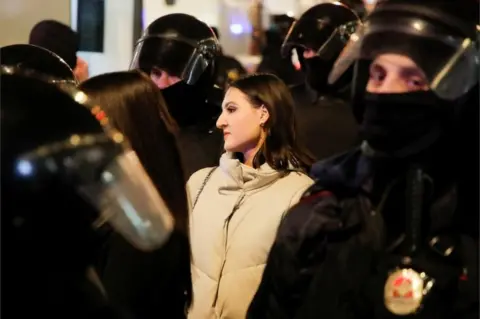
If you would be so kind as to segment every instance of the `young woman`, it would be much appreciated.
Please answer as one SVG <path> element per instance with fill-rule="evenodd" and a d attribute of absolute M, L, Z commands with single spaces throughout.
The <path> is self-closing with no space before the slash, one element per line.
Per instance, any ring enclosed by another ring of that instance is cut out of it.
<path fill-rule="evenodd" d="M 286 211 L 297 202 L 303 193 L 313 182 L 305 173 L 313 159 L 297 144 L 293 100 L 286 85 L 276 76 L 268 74 L 257 74 L 242 78 L 230 85 L 223 102 L 222 111 L 216 126 L 223 131 L 225 153 L 221 156 L 219 167 L 203 169 L 194 173 L 187 184 L 192 207 L 190 222 L 190 232 L 193 258 L 192 267 L 193 288 L 195 299 L 188 317 L 196 319 L 221 318 L 244 318 L 249 304 L 260 282 L 268 253 L 275 237 L 276 231 Z"/>
<path fill-rule="evenodd" d="M 139 251 L 133 247 L 120 236 L 112 232 L 108 232 L 105 248 L 99 261 L 98 270 L 108 296 L 118 306 L 122 308 L 134 318 L 185 318 L 185 310 L 191 303 L 192 294 L 190 268 L 190 250 L 188 238 L 188 204 L 180 158 L 175 139 L 175 123 L 170 116 L 160 92 L 148 76 L 137 71 L 104 74 L 94 77 L 82 83 L 80 88 L 103 107 L 112 125 L 126 136 L 150 177 L 168 205 L 174 216 L 176 224 L 174 233 L 167 244 L 157 251 L 149 253 Z"/>

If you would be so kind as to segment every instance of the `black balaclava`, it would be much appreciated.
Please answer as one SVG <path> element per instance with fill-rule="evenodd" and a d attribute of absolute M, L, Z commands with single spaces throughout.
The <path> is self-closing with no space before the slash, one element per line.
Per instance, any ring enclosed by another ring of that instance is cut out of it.
<path fill-rule="evenodd" d="M 316 56 L 311 58 L 306 59 L 302 60 L 305 67 L 305 74 L 306 80 L 309 86 L 315 90 L 322 93 L 329 90 L 328 80 L 328 75 L 334 64 L 335 60 L 326 60 Z"/>
<path fill-rule="evenodd" d="M 211 95 L 214 90 L 211 83 L 210 68 L 208 68 L 195 85 L 190 85 L 183 81 L 180 81 L 175 84 L 161 90 L 163 96 L 168 107 L 169 111 L 180 127 L 184 127 L 196 125 L 205 122 L 211 122 L 210 120 L 222 111 L 216 102 L 210 101 L 213 97 Z"/>
<path fill-rule="evenodd" d="M 361 134 L 370 147 L 380 155 L 402 158 L 414 155 L 427 149 L 434 144 L 444 135 L 451 130 L 454 118 L 453 114 L 455 107 L 459 102 L 442 100 L 431 91 L 414 92 L 387 94 L 365 93 L 363 100 L 364 111 L 361 126 Z M 371 50 L 373 56 L 385 53 L 393 53 L 408 56 L 418 65 L 422 68 L 428 78 L 433 77 L 437 66 L 442 63 L 452 54 L 452 50 L 444 45 L 435 41 L 412 36 L 399 34 L 395 36 L 395 41 L 388 41 L 389 34 L 379 33 L 366 38 L 362 50 Z M 384 43 L 381 49 L 377 49 L 379 43 Z M 436 52 L 432 56 L 431 52 Z"/>

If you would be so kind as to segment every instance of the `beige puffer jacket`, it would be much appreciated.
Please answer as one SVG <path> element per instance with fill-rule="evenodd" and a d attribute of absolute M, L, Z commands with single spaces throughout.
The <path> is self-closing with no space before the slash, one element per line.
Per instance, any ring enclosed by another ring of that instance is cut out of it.
<path fill-rule="evenodd" d="M 249 305 L 259 285 L 269 251 L 274 241 L 277 229 L 284 215 L 292 205 L 298 202 L 302 194 L 313 182 L 306 174 L 295 172 L 283 176 L 266 164 L 257 169 L 243 165 L 237 160 L 231 158 L 231 154 L 225 153 L 220 160 L 220 166 L 213 171 L 194 206 L 190 219 L 190 236 L 192 251 L 192 272 L 194 299 L 193 305 L 189 312 L 189 319 L 206 319 L 215 318 L 244 319 Z M 187 184 L 190 199 L 193 203 L 211 168 L 205 168 L 193 174 Z"/>

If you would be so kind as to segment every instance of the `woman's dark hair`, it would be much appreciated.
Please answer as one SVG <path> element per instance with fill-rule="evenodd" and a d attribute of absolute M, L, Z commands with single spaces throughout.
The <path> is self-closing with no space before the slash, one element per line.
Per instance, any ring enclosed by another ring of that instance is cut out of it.
<path fill-rule="evenodd" d="M 245 76 L 232 83 L 229 87 L 238 89 L 245 94 L 254 107 L 266 107 L 269 113 L 269 118 L 264 126 L 267 133 L 266 139 L 260 149 L 255 156 L 253 162 L 253 167 L 257 168 L 266 162 L 274 169 L 282 171 L 288 171 L 290 166 L 296 169 L 300 169 L 304 171 L 309 171 L 310 167 L 313 163 L 314 159 L 304 147 L 300 145 L 297 139 L 297 133 L 293 98 L 288 88 L 282 80 L 273 74 L 262 73 Z"/>
<path fill-rule="evenodd" d="M 146 74 L 137 70 L 132 71 L 108 73 L 91 78 L 79 85 L 84 92 L 104 109 L 112 125 L 126 136 L 156 188 L 161 195 L 171 212 L 175 220 L 175 229 L 184 236 L 188 245 L 189 228 L 188 203 L 184 180 L 184 174 L 180 154 L 176 142 L 175 133 L 177 129 L 177 125 L 169 113 L 161 92 Z M 187 294 L 191 300 L 191 283 Z M 188 262 L 190 262 L 190 246 L 188 246 Z M 188 307 L 192 301 L 188 300 Z"/>

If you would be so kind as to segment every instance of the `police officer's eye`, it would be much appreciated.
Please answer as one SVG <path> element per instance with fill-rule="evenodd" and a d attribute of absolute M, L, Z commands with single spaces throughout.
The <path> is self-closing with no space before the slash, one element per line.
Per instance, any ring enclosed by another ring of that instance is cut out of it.
<path fill-rule="evenodd" d="M 382 81 L 385 79 L 386 75 L 386 71 L 382 68 L 378 66 L 375 66 L 371 68 L 369 73 L 370 75 L 370 79 L 376 81 Z"/>
<path fill-rule="evenodd" d="M 407 83 L 410 88 L 419 90 L 424 89 L 428 86 L 428 85 L 425 79 L 418 77 L 414 77 L 416 78 L 412 78 L 408 79 Z"/>
<path fill-rule="evenodd" d="M 156 77 L 161 77 L 162 75 L 162 71 L 158 69 L 154 68 L 153 68 L 151 72 L 151 76 L 152 75 Z"/>

